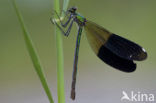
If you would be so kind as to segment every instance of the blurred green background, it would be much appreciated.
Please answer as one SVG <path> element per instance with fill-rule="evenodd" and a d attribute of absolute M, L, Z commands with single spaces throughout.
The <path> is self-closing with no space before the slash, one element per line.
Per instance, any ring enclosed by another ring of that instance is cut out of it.
<path fill-rule="evenodd" d="M 141 62 L 137 62 L 137 68 L 135 72 L 131 73 L 126 73 L 116 70 L 102 62 L 99 58 L 95 56 L 88 43 L 85 32 L 83 32 L 81 43 L 79 56 L 77 88 L 76 87 L 77 95 L 76 100 L 72 101 L 70 98 L 70 92 L 72 72 L 75 44 L 77 32 L 75 24 L 68 38 L 63 36 L 64 57 L 65 81 L 66 103 L 72 102 L 75 103 L 121 103 L 122 91 L 129 93 L 132 91 L 136 92 L 156 94 L 156 80 L 155 82 L 156 74 L 156 29 L 156 0 L 71 0 L 69 6 L 77 6 L 80 13 L 87 18 L 106 28 L 112 32 L 136 42 L 145 48 L 148 54 L 148 59 Z M 0 0 L 0 103 L 48 103 L 48 100 L 43 90 L 43 89 L 34 69 L 25 45 L 22 32 L 16 15 L 10 0 Z M 55 101 L 57 103 L 57 98 L 56 53 L 54 26 L 50 21 L 50 17 L 52 16 L 53 0 L 16 0 L 19 8 L 24 18 L 25 23 L 30 33 L 40 58 L 50 87 Z"/>

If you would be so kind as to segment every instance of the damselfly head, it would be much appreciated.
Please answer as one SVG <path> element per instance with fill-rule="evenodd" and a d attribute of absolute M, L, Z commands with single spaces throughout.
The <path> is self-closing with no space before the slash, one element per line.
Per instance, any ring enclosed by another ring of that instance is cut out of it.
<path fill-rule="evenodd" d="M 77 7 L 72 7 L 68 9 L 68 12 L 75 13 L 77 9 Z"/>

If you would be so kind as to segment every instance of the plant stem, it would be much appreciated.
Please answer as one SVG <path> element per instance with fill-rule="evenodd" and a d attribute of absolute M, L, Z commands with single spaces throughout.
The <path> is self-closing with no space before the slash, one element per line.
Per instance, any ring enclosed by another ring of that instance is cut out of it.
<path fill-rule="evenodd" d="M 63 69 L 64 65 L 63 51 L 62 40 L 62 35 L 60 30 L 55 25 L 55 30 L 56 42 L 57 56 L 57 87 L 58 103 L 65 103 L 65 99 L 64 86 L 64 67 Z M 54 8 L 57 13 L 60 14 L 60 11 L 59 0 L 55 0 L 54 3 Z"/>
<path fill-rule="evenodd" d="M 55 25 L 55 31 L 56 41 L 57 57 L 57 82 L 58 98 L 58 103 L 65 103 L 65 99 L 64 86 L 64 67 L 63 69 L 64 65 L 63 51 L 62 40 L 62 34 L 60 30 Z M 54 0 L 54 9 L 59 15 L 60 13 L 60 4 L 59 0 Z M 64 0 L 63 10 L 66 11 L 69 1 L 70 0 Z M 56 18 L 56 15 L 55 16 Z"/>

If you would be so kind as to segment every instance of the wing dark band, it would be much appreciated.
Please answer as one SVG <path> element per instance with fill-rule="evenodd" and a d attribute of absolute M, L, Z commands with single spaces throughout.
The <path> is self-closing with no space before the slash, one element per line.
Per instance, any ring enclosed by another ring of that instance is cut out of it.
<path fill-rule="evenodd" d="M 117 55 L 123 58 L 131 60 L 136 60 L 140 61 L 145 59 L 147 58 L 147 54 L 146 52 L 142 47 L 135 43 L 131 41 L 117 35 L 114 34 L 113 33 L 105 44 L 106 49 L 107 48 Z"/>
<path fill-rule="evenodd" d="M 99 50 L 98 57 L 106 63 L 111 66 L 119 70 L 126 72 L 131 72 L 135 71 L 136 67 L 136 64 L 131 60 L 126 59 L 122 58 L 111 51 L 103 45 Z"/>

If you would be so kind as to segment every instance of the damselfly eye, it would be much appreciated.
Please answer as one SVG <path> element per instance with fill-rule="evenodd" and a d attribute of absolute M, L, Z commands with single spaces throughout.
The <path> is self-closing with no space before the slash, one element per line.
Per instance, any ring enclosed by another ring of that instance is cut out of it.
<path fill-rule="evenodd" d="M 76 7 L 72 7 L 73 11 L 76 11 L 78 9 Z"/>
<path fill-rule="evenodd" d="M 75 7 L 71 7 L 68 11 L 72 13 L 76 13 L 74 12 L 78 9 Z"/>

